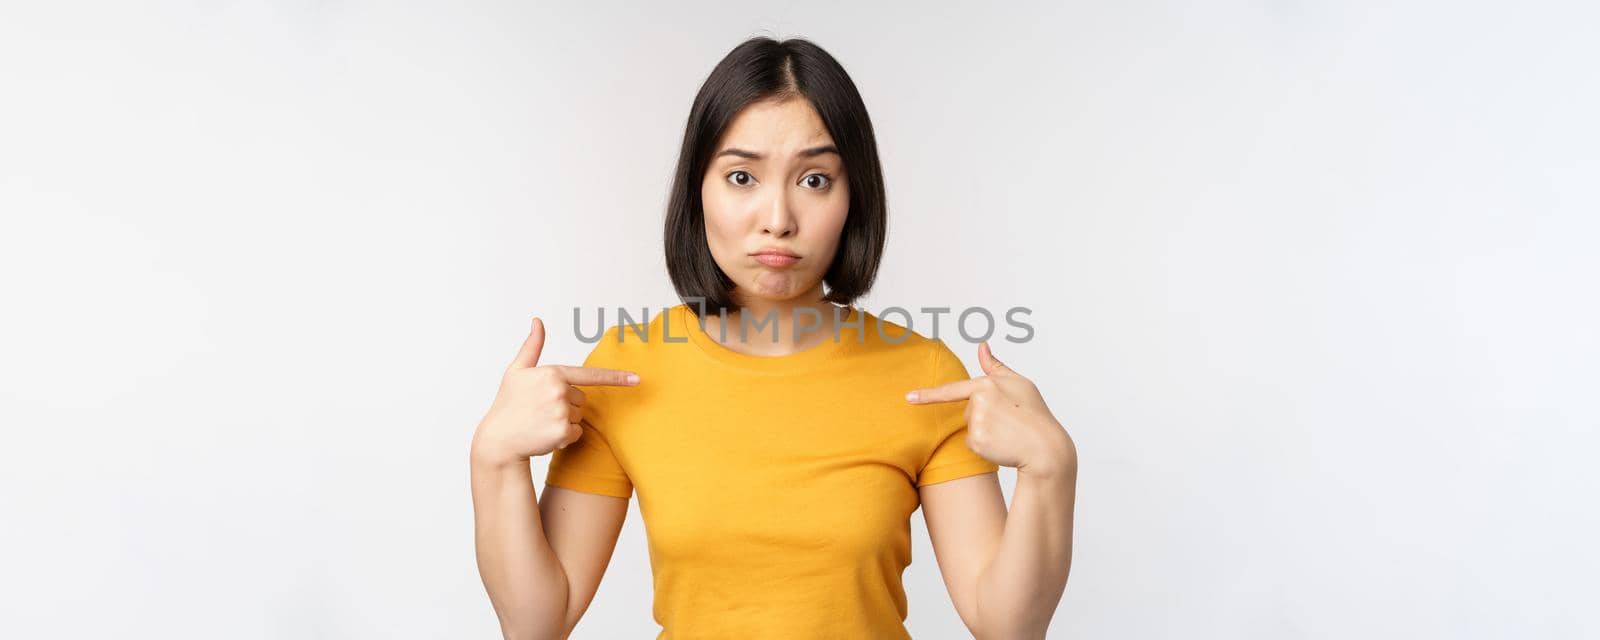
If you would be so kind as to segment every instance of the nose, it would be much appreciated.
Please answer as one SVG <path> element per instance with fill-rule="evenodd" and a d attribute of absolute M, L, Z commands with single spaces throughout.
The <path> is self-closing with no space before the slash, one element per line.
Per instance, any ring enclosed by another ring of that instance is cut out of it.
<path fill-rule="evenodd" d="M 797 232 L 797 221 L 789 205 L 786 190 L 782 190 L 776 194 L 762 220 L 764 233 L 774 235 L 780 238 L 786 238 Z"/>

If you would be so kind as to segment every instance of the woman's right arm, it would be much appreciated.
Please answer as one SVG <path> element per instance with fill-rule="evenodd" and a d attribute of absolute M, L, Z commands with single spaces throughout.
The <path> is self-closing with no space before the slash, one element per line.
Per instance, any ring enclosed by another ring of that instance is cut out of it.
<path fill-rule="evenodd" d="M 628 500 L 547 487 L 542 502 L 534 494 L 529 459 L 567 445 L 581 437 L 583 393 L 573 385 L 637 385 L 637 375 L 617 370 L 537 364 L 544 339 L 543 323 L 536 317 L 527 340 L 505 373 L 493 405 L 475 431 L 471 448 L 471 487 L 475 519 L 475 542 L 479 571 L 506 638 L 565 638 L 576 624 L 597 589 L 626 514 Z"/>
<path fill-rule="evenodd" d="M 475 510 L 477 563 L 505 638 L 566 638 L 591 602 L 612 554 L 627 511 L 628 500 L 546 486 L 543 498 L 536 503 L 528 462 L 506 466 L 474 460 L 472 467 L 473 502 Z"/>

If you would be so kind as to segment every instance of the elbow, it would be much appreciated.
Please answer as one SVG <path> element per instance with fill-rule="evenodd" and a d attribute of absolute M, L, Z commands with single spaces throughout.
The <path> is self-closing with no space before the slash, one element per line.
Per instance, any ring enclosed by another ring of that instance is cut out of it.
<path fill-rule="evenodd" d="M 570 635 L 575 623 L 562 617 L 558 622 L 552 622 L 552 616 L 529 616 L 525 617 L 501 617 L 500 626 L 504 640 L 566 640 Z"/>
<path fill-rule="evenodd" d="M 1028 615 L 1025 611 L 995 611 L 988 615 L 981 611 L 975 617 L 976 624 L 968 626 L 975 640 L 1045 640 L 1051 616 Z"/>
<path fill-rule="evenodd" d="M 573 612 L 568 602 L 568 587 L 564 574 L 552 589 L 541 589 L 537 592 L 541 596 L 538 600 L 518 599 L 517 604 L 497 603 L 495 608 L 502 636 L 506 640 L 566 640 L 573 631 L 581 612 Z"/>
<path fill-rule="evenodd" d="M 972 629 L 974 640 L 1046 640 L 1046 627 L 1038 625 L 1024 624 L 999 624 Z"/>
<path fill-rule="evenodd" d="M 553 628 L 549 625 L 537 625 L 529 624 L 515 625 L 502 623 L 501 628 L 504 640 L 566 640 L 569 634 L 568 630 Z"/>
<path fill-rule="evenodd" d="M 543 629 L 538 625 L 528 621 L 511 620 L 502 618 L 500 625 L 503 640 L 547 640 L 553 637 L 547 629 Z"/>

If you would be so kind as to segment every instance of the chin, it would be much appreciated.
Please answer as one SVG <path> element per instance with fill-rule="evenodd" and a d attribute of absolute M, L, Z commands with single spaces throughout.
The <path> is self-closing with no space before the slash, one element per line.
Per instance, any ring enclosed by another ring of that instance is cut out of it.
<path fill-rule="evenodd" d="M 748 287 L 742 288 L 741 293 L 745 296 L 746 302 L 787 302 L 798 298 L 816 286 L 817 282 L 809 282 L 802 286 L 789 286 L 778 289 L 762 288 L 757 281 Z M 756 280 L 760 278 L 759 273 Z"/>

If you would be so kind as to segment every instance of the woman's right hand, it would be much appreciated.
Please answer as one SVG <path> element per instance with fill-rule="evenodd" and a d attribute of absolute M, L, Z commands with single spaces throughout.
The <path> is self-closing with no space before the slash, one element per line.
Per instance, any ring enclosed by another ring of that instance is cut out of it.
<path fill-rule="evenodd" d="M 567 446 L 581 437 L 585 394 L 573 385 L 599 385 L 632 386 L 638 384 L 638 375 L 628 371 L 538 363 L 545 336 L 543 321 L 535 316 L 529 335 L 505 372 L 495 399 L 474 433 L 471 449 L 472 459 L 489 464 L 511 464 Z"/>

